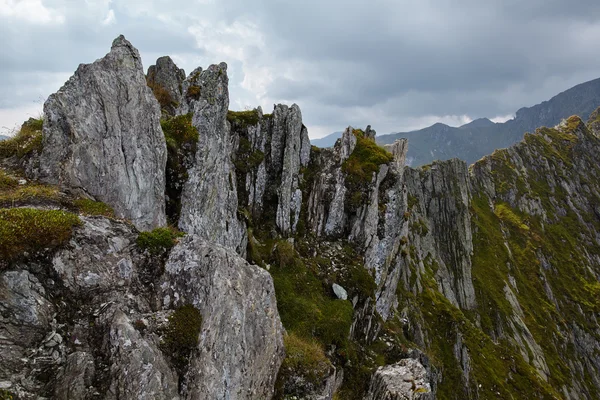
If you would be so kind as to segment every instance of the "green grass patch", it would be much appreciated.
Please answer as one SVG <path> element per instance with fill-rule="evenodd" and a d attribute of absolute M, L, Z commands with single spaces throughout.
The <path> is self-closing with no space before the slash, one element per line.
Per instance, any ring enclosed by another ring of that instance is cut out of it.
<path fill-rule="evenodd" d="M 80 213 L 87 215 L 93 216 L 97 216 L 114 217 L 114 211 L 111 207 L 106 204 L 102 202 L 96 201 L 89 199 L 76 199 L 73 203 Z"/>
<path fill-rule="evenodd" d="M 348 212 L 355 212 L 360 206 L 366 202 L 368 194 L 368 187 L 373 178 L 373 174 L 378 172 L 380 165 L 388 163 L 393 160 L 393 155 L 382 147 L 376 144 L 375 140 L 366 136 L 362 130 L 354 130 L 353 133 L 356 137 L 357 141 L 356 145 L 351 155 L 342 163 L 342 170 L 346 175 L 345 184 L 348 189 L 345 204 Z"/>
<path fill-rule="evenodd" d="M 531 229 L 522 221 L 521 217 L 516 214 L 508 205 L 503 203 L 495 204 L 494 212 L 499 219 L 503 221 L 511 224 L 516 227 L 525 231 L 529 231 Z"/>
<path fill-rule="evenodd" d="M 233 127 L 246 128 L 249 126 L 257 125 L 260 120 L 258 110 L 254 109 L 255 110 L 241 111 L 228 111 L 227 115 L 227 119 Z"/>
<path fill-rule="evenodd" d="M 244 137 L 240 137 L 238 149 L 234 162 L 234 164 L 238 173 L 242 174 L 242 177 L 245 181 L 245 174 L 257 168 L 261 164 L 264 159 L 264 153 L 259 150 L 253 150 L 250 141 Z"/>
<path fill-rule="evenodd" d="M 278 374 L 277 391 L 279 396 L 284 396 L 288 394 L 296 396 L 302 396 L 310 394 L 314 389 L 319 387 L 328 375 L 333 365 L 326 356 L 321 344 L 314 340 L 302 338 L 293 333 L 284 336 L 284 341 L 286 352 L 286 357 L 283 362 Z M 303 379 L 302 386 L 297 385 L 296 378 L 300 377 Z M 286 383 L 290 377 L 293 379 L 289 383 L 293 386 L 286 389 Z"/>
<path fill-rule="evenodd" d="M 55 248 L 67 242 L 70 238 L 74 227 L 80 224 L 79 218 L 72 213 L 56 210 L 43 210 L 27 208 L 15 208 L 11 209 L 0 209 L 0 258 L 8 263 L 22 256 L 24 252 L 35 253 L 45 249 Z"/>
<path fill-rule="evenodd" d="M 146 251 L 153 255 L 160 255 L 165 253 L 177 244 L 177 238 L 181 237 L 183 233 L 177 231 L 173 228 L 156 228 L 154 230 L 140 233 L 136 241 L 137 245 L 141 250 Z"/>

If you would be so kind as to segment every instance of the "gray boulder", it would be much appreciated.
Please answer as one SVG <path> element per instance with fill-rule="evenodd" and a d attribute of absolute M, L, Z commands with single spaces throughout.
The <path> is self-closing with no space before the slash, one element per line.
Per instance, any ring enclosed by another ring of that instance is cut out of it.
<path fill-rule="evenodd" d="M 189 177 L 183 188 L 179 226 L 181 230 L 234 250 L 243 255 L 246 251 L 247 237 L 245 226 L 237 217 L 238 202 L 235 169 L 231 158 L 233 147 L 227 116 L 229 104 L 227 65 L 223 63 L 217 65 L 212 65 L 205 71 L 198 69 L 191 73 L 183 85 L 186 100 L 179 109 L 178 113 L 193 113 L 192 125 L 198 129 L 199 137 L 194 166 L 188 171 Z"/>
<path fill-rule="evenodd" d="M 43 149 L 40 160 L 40 171 L 42 179 L 46 182 L 84 191 L 113 207 L 117 216 L 131 220 L 138 229 L 146 230 L 166 224 L 164 192 L 165 186 L 166 145 L 160 123 L 160 107 L 146 82 L 139 53 L 122 35 L 114 41 L 110 52 L 103 58 L 91 64 L 82 64 L 60 90 L 49 97 L 44 106 Z"/>
<path fill-rule="evenodd" d="M 168 260 L 159 293 L 165 309 L 191 304 L 198 308 L 203 318 L 197 353 L 190 361 L 185 385 L 186 397 L 194 399 L 264 399 L 272 397 L 277 372 L 284 358 L 283 329 L 278 314 L 273 283 L 269 273 L 257 266 L 251 265 L 232 251 L 217 245 L 207 243 L 197 236 L 187 236 L 172 251 Z"/>

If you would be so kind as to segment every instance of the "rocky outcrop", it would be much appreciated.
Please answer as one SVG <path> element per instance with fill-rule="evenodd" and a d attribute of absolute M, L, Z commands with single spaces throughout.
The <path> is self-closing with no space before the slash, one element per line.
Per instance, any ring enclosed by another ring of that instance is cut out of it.
<path fill-rule="evenodd" d="M 344 230 L 347 218 L 344 205 L 347 190 L 345 184 L 345 178 L 341 169 L 343 163 L 352 153 L 356 145 L 357 140 L 350 126 L 345 130 L 341 139 L 336 142 L 333 150 L 322 149 L 314 167 L 320 171 L 313 184 L 308 201 L 308 224 L 311 230 L 318 235 L 337 237 L 341 236 Z"/>
<path fill-rule="evenodd" d="M 121 35 L 113 43 L 111 51 L 103 58 L 91 64 L 81 65 L 74 74 L 58 92 L 50 96 L 44 106 L 43 148 L 40 160 L 41 177 L 46 182 L 58 184 L 74 190 L 81 190 L 113 207 L 117 216 L 129 219 L 142 231 L 165 225 L 165 203 L 164 198 L 165 182 L 166 144 L 159 122 L 160 110 L 157 102 L 146 83 L 139 52 Z"/>
<path fill-rule="evenodd" d="M 379 368 L 372 379 L 368 393 L 364 400 L 434 400 L 436 397 L 432 391 L 425 367 L 416 359 L 407 358 L 402 360 L 396 364 Z"/>
<path fill-rule="evenodd" d="M 271 219 L 268 223 L 273 223 L 281 234 L 288 236 L 296 232 L 300 219 L 303 197 L 301 186 L 304 171 L 310 160 L 310 143 L 306 127 L 303 125 L 300 108 L 295 104 L 290 107 L 279 104 L 274 107 L 273 113 L 265 116 L 260 107 L 252 111 L 230 112 L 229 119 L 232 130 L 238 140 L 238 149 L 235 156 L 235 161 L 240 191 L 240 207 L 247 209 L 255 221 Z"/>
<path fill-rule="evenodd" d="M 276 223 L 281 232 L 286 235 L 295 231 L 299 219 L 302 202 L 302 192 L 299 187 L 301 175 L 299 170 L 308 164 L 310 157 L 310 144 L 306 127 L 302 123 L 302 117 L 299 107 L 295 104 L 290 108 L 283 105 L 276 105 L 272 115 L 271 140 L 271 168 L 281 172 L 281 180 L 278 190 L 278 202 L 276 216 Z"/>
<path fill-rule="evenodd" d="M 192 357 L 185 381 L 185 397 L 195 399 L 213 398 L 218 399 L 248 399 L 271 398 L 277 373 L 284 356 L 283 341 L 283 329 L 279 318 L 272 280 L 268 273 L 260 268 L 249 264 L 230 250 L 204 241 L 199 236 L 188 236 L 174 248 L 165 267 L 165 272 L 159 289 L 163 307 L 170 308 L 191 303 L 200 310 L 203 320 L 197 354 Z"/>
<path fill-rule="evenodd" d="M 186 78 L 185 71 L 177 67 L 173 61 L 168 55 L 157 59 L 156 64 L 149 67 L 146 77 L 147 83 L 152 90 L 154 94 L 166 115 L 171 116 L 175 115 L 177 109 L 183 101 L 183 82 Z"/>
<path fill-rule="evenodd" d="M 192 235 L 197 235 L 206 240 L 234 250 L 243 255 L 246 250 L 247 237 L 245 226 L 238 218 L 238 201 L 236 183 L 236 174 L 232 159 L 234 146 L 227 118 L 229 103 L 227 66 L 224 62 L 218 65 L 212 65 L 206 70 L 198 69 L 192 72 L 183 84 L 186 101 L 178 108 L 178 113 L 193 112 L 192 125 L 197 128 L 199 137 L 194 166 L 188 171 L 189 177 L 183 188 L 181 203 L 181 213 L 179 223 L 180 229 Z"/>

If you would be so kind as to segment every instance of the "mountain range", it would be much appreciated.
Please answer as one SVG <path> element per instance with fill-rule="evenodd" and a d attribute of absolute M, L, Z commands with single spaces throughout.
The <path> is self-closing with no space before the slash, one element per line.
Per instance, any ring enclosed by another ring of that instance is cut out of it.
<path fill-rule="evenodd" d="M 409 165 L 416 166 L 424 165 L 436 160 L 445 160 L 453 158 L 459 158 L 470 164 L 487 154 L 491 154 L 495 149 L 508 147 L 520 141 L 526 132 L 532 132 L 540 126 L 555 126 L 563 119 L 576 115 L 586 119 L 600 102 L 600 78 L 577 85 L 533 107 L 522 108 L 517 111 L 515 118 L 503 123 L 495 123 L 486 118 L 481 118 L 459 127 L 453 127 L 440 123 L 415 131 L 394 133 L 378 136 L 377 140 L 378 144 L 391 144 L 399 138 L 407 138 L 409 143 L 408 158 Z M 311 141 L 316 147 L 331 147 L 341 135 L 340 131 L 322 138 Z"/>

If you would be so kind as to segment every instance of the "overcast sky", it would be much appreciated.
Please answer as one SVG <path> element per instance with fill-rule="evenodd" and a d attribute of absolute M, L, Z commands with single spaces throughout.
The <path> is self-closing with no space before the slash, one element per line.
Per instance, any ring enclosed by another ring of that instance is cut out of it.
<path fill-rule="evenodd" d="M 0 0 L 0 127 L 11 128 L 31 116 L 39 116 L 44 99 L 59 88 L 81 63 L 92 62 L 108 53 L 113 39 L 122 33 L 140 50 L 146 68 L 162 55 L 170 55 L 187 74 L 196 67 L 226 61 L 229 66 L 231 109 L 245 109 L 261 105 L 269 113 L 275 103 L 298 103 L 311 137 L 317 138 L 351 125 L 361 127 L 371 124 L 380 134 L 421 128 L 439 121 L 455 126 L 483 116 L 503 120 L 511 117 L 518 108 L 536 104 L 579 83 L 600 77 L 598 46 L 600 35 L 600 1 L 596 0 L 482 0 L 375 0 L 363 1 L 341 0 L 184 0 Z"/>

